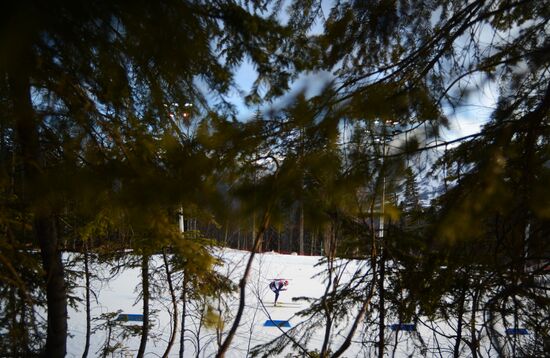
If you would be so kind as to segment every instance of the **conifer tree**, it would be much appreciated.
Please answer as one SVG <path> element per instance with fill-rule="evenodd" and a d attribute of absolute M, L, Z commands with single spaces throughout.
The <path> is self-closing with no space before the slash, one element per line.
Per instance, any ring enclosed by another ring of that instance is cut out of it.
<path fill-rule="evenodd" d="M 424 130 L 423 138 L 406 143 L 390 156 L 408 157 L 441 146 L 428 142 L 432 138 L 438 139 L 441 127 L 449 125 L 444 112 L 468 104 L 468 96 L 486 84 L 494 85 L 494 95 L 499 99 L 490 121 L 480 133 L 456 140 L 464 143 L 444 161 L 452 174 L 446 178 L 453 188 L 434 203 L 434 207 L 420 217 L 419 235 L 406 234 L 412 239 L 402 250 L 396 249 L 397 241 L 390 246 L 396 257 L 407 261 L 413 271 L 399 273 L 412 282 L 422 281 L 431 291 L 411 288 L 411 306 L 418 305 L 423 313 L 429 316 L 445 311 L 444 295 L 450 291 L 457 299 L 454 308 L 458 315 L 465 302 L 463 294 L 472 281 L 461 279 L 452 285 L 452 270 L 476 274 L 473 265 L 491 263 L 485 273 L 503 276 L 512 268 L 511 280 L 501 280 L 483 288 L 476 285 L 471 287 L 479 297 L 472 301 L 489 300 L 493 316 L 513 304 L 517 307 L 516 294 L 527 300 L 546 302 L 545 294 L 528 283 L 534 276 L 524 268 L 531 261 L 546 262 L 548 247 L 540 240 L 547 226 L 546 204 L 549 191 L 540 181 L 547 178 L 548 128 L 548 20 L 550 16 L 548 7 L 537 1 L 404 1 L 343 1 L 335 3 L 326 19 L 324 32 L 315 38 L 322 60 L 314 64 L 315 68 L 333 70 L 335 91 L 322 104 L 319 113 L 323 113 L 323 106 L 343 105 L 343 117 L 367 128 L 376 121 L 399 123 L 406 126 L 408 135 Z M 356 164 L 380 160 L 381 154 L 371 153 Z M 540 323 L 540 312 L 532 311 L 527 316 Z M 409 174 L 409 195 L 414 198 L 413 177 Z M 441 272 L 433 283 L 433 271 Z M 320 2 L 314 2 L 310 8 L 312 12 Z M 459 351 L 459 338 L 453 352 Z M 533 246 L 540 255 L 533 255 Z"/>
<path fill-rule="evenodd" d="M 215 2 L 169 0 L 155 3 L 145 1 L 129 4 L 117 1 L 78 3 L 67 1 L 46 2 L 36 1 L 21 3 L 10 1 L 3 3 L 0 9 L 2 20 L 0 52 L 4 54 L 0 63 L 2 96 L 3 138 L 12 141 L 15 163 L 23 175 L 11 177 L 20 182 L 17 196 L 22 215 L 32 217 L 33 241 L 41 250 L 47 300 L 48 330 L 44 353 L 48 357 L 64 357 L 67 332 L 67 289 L 61 257 L 60 225 L 58 219 L 68 199 L 79 201 L 83 193 L 107 193 L 109 206 L 122 213 L 133 226 L 154 221 L 142 219 L 160 215 L 166 217 L 160 209 L 193 200 L 187 193 L 194 183 L 201 183 L 201 170 L 211 173 L 210 158 L 203 155 L 202 162 L 195 161 L 193 172 L 183 168 L 168 172 L 183 160 L 196 157 L 192 147 L 178 145 L 174 138 L 178 134 L 177 125 L 164 104 L 192 102 L 207 111 L 206 97 L 197 84 L 199 80 L 218 95 L 226 93 L 233 85 L 231 72 L 246 56 L 256 65 L 259 73 L 257 86 L 275 84 L 266 95 L 273 95 L 285 90 L 292 64 L 287 61 L 281 62 L 281 50 L 290 48 L 288 32 L 269 16 L 260 16 L 266 13 L 266 1 L 253 1 L 244 6 L 232 1 Z M 145 238 L 133 241 L 146 254 L 159 243 Z M 154 226 L 139 234 L 166 238 L 166 232 Z M 223 96 L 216 102 L 227 109 Z"/>

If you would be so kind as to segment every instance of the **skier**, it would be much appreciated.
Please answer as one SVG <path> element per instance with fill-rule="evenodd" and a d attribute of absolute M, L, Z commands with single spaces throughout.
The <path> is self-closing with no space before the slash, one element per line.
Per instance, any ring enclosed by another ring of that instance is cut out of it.
<path fill-rule="evenodd" d="M 282 291 L 286 290 L 285 286 L 288 286 L 288 280 L 278 279 L 276 279 L 269 284 L 269 287 L 275 294 L 274 306 L 276 306 L 280 291 Z"/>

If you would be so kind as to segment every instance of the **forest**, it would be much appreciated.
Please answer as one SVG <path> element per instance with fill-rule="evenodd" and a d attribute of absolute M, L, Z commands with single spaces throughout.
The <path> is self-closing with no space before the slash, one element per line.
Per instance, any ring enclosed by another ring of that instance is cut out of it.
<path fill-rule="evenodd" d="M 204 312 L 205 328 L 217 332 L 210 349 L 218 357 L 229 357 L 242 326 L 257 258 L 267 252 L 319 257 L 321 297 L 304 297 L 303 324 L 249 350 L 250 356 L 347 357 L 355 346 L 367 347 L 377 358 L 396 356 L 385 329 L 396 322 L 413 323 L 425 318 L 447 322 L 453 330 L 439 334 L 452 342 L 449 351 L 422 351 L 423 356 L 468 357 L 508 356 L 539 357 L 550 356 L 550 3 L 546 0 L 285 0 L 181 0 L 7 1 L 0 3 L 0 357 L 65 357 L 69 337 L 68 310 L 80 306 L 86 317 L 82 357 L 123 354 L 108 343 L 99 351 L 90 350 L 90 338 L 99 329 L 111 331 L 114 313 L 96 317 L 90 308 L 99 297 L 91 283 L 105 266 L 120 273 L 131 266 L 140 272 L 138 299 L 143 321 L 132 334 L 140 339 L 135 356 L 144 357 L 153 343 L 152 301 L 162 287 L 174 324 L 163 356 L 191 356 L 183 338 L 193 306 Z M 245 250 L 246 260 L 236 279 L 224 273 L 220 250 Z M 341 265 L 364 265 L 344 281 L 341 276 Z M 220 297 L 234 299 L 228 315 L 216 304 Z M 321 332 L 319 346 L 312 345 L 313 331 Z M 242 73 L 253 79 L 244 87 Z"/>

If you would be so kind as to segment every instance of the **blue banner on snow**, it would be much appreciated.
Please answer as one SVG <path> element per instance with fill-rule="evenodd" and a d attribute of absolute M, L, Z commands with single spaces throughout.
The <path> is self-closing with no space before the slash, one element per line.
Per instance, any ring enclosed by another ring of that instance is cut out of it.
<path fill-rule="evenodd" d="M 506 334 L 509 335 L 528 335 L 529 333 L 527 329 L 523 328 L 507 328 L 506 330 Z"/>
<path fill-rule="evenodd" d="M 116 320 L 117 321 L 123 321 L 142 322 L 143 320 L 143 315 L 141 314 L 119 314 L 119 315 Z"/>
<path fill-rule="evenodd" d="M 416 329 L 416 328 L 415 324 L 409 323 L 400 323 L 398 324 L 391 324 L 389 328 L 393 331 L 415 331 Z"/>
<path fill-rule="evenodd" d="M 264 326 L 269 327 L 291 327 L 291 326 L 288 320 L 266 320 L 266 323 L 265 321 Z"/>

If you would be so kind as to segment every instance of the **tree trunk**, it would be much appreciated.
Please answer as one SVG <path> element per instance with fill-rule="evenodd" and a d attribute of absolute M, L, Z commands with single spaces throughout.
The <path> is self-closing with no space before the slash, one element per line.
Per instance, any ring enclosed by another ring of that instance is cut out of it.
<path fill-rule="evenodd" d="M 244 310 L 246 298 L 246 286 L 248 278 L 252 269 L 252 264 L 256 253 L 261 245 L 262 239 L 266 229 L 269 226 L 270 220 L 269 210 L 267 210 L 262 220 L 262 224 L 255 238 L 253 246 L 244 272 L 239 284 L 239 289 L 240 293 L 239 298 L 239 304 L 235 319 L 216 356 L 218 358 L 223 358 L 229 348 L 241 321 Z"/>
<path fill-rule="evenodd" d="M 279 252 L 280 254 L 281 248 L 281 231 L 278 227 L 277 232 L 277 252 Z"/>
<path fill-rule="evenodd" d="M 91 316 L 90 293 L 90 282 L 89 259 L 88 245 L 86 241 L 83 246 L 84 246 L 84 258 L 85 280 L 85 285 L 86 317 L 86 337 L 83 355 L 82 354 L 82 358 L 86 358 L 88 355 L 90 343 L 91 331 Z"/>
<path fill-rule="evenodd" d="M 224 236 L 224 246 L 227 246 L 228 240 L 228 232 L 229 224 L 227 220 L 226 221 Z"/>
<path fill-rule="evenodd" d="M 201 338 L 201 332 L 204 325 L 204 318 L 206 306 L 205 308 L 204 303 L 201 303 L 200 310 L 199 322 L 198 327 L 196 331 L 195 353 L 195 358 L 200 358 L 200 354 L 202 349 L 201 346 L 201 341 L 200 336 Z"/>
<path fill-rule="evenodd" d="M 48 325 L 45 349 L 41 354 L 46 357 L 64 357 L 66 353 L 67 321 L 67 298 L 61 253 L 58 249 L 58 240 L 55 217 L 48 203 L 38 199 L 46 194 L 36 189 L 38 183 L 41 179 L 42 170 L 40 162 L 41 151 L 39 144 L 38 124 L 34 111 L 30 94 L 30 85 L 29 76 L 24 64 L 15 64 L 8 75 L 11 97 L 16 125 L 17 138 L 20 148 L 22 157 L 24 176 L 26 184 L 23 199 L 30 209 L 31 204 L 41 203 L 34 206 L 34 234 L 40 247 L 43 268 L 46 276 L 47 321 Z"/>
<path fill-rule="evenodd" d="M 466 293 L 466 287 L 463 287 L 462 290 L 459 300 L 458 304 L 459 304 L 458 310 L 457 325 L 457 336 L 455 342 L 454 348 L 453 355 L 454 358 L 459 358 L 460 356 L 460 344 L 462 340 L 462 330 L 464 310 L 465 297 Z"/>
<path fill-rule="evenodd" d="M 304 213 L 303 204 L 300 204 L 300 210 L 299 229 L 299 254 L 302 255 L 304 254 Z"/>
<path fill-rule="evenodd" d="M 251 240 L 250 238 L 251 244 L 251 248 L 253 247 L 254 243 L 254 239 L 256 231 L 256 216 L 254 212 L 253 217 L 252 225 Z M 248 248 L 248 242 L 247 244 L 247 250 Z M 260 250 L 259 248 L 258 250 Z"/>
<path fill-rule="evenodd" d="M 487 333 L 492 347 L 496 350 L 497 356 L 504 356 L 503 352 L 504 350 L 502 345 L 500 341 L 500 336 L 496 328 L 498 324 L 495 316 L 498 311 L 497 307 L 497 303 L 494 297 L 487 303 L 488 311 Z"/>
<path fill-rule="evenodd" d="M 143 358 L 145 353 L 146 346 L 148 338 L 149 326 L 149 276 L 148 272 L 149 260 L 149 256 L 143 253 L 142 258 L 141 268 L 142 272 L 142 288 L 143 310 L 143 320 L 141 338 L 139 349 L 138 348 L 137 358 Z"/>
<path fill-rule="evenodd" d="M 184 357 L 185 345 L 185 332 L 186 310 L 187 287 L 187 276 L 185 270 L 183 271 L 182 294 L 181 298 L 182 300 L 182 317 L 181 321 L 180 342 L 179 357 L 182 358 Z"/>
<path fill-rule="evenodd" d="M 479 296 L 477 290 L 472 297 L 471 313 L 470 320 L 469 325 L 470 323 L 470 332 L 471 336 L 470 343 L 471 358 L 477 358 L 478 356 L 477 352 L 478 346 L 477 336 L 476 331 L 476 315 L 478 311 L 478 298 Z"/>
<path fill-rule="evenodd" d="M 326 286 L 325 291 L 321 299 L 321 305 L 325 318 L 325 328 L 322 346 L 320 353 L 320 358 L 325 358 L 328 354 L 330 342 L 330 335 L 332 327 L 332 309 L 331 305 L 327 302 L 327 298 L 330 290 L 333 283 L 332 277 L 333 271 L 333 264 L 334 256 L 330 254 L 332 254 L 332 250 L 329 246 L 332 242 L 332 231 L 328 227 L 324 232 L 325 253 L 327 257 L 328 273 L 328 277 Z"/>
<path fill-rule="evenodd" d="M 316 235 L 315 231 L 311 231 L 310 234 L 310 255 L 312 256 L 316 254 L 315 251 L 315 241 Z"/>
<path fill-rule="evenodd" d="M 385 294 L 385 289 L 384 285 L 385 275 L 385 250 L 381 249 L 380 267 L 379 286 L 379 329 L 378 352 L 378 358 L 384 358 L 385 342 Z"/>
<path fill-rule="evenodd" d="M 344 354 L 346 350 L 350 347 L 354 335 L 367 312 L 369 306 L 377 286 L 376 275 L 377 275 L 376 258 L 376 241 L 373 240 L 371 244 L 371 250 L 370 259 L 373 264 L 372 280 L 370 286 L 366 292 L 366 295 L 361 307 L 355 319 L 349 332 L 341 346 L 338 348 L 332 356 L 334 358 L 338 358 Z M 370 225 L 373 231 L 373 238 L 374 236 L 374 226 Z"/>
<path fill-rule="evenodd" d="M 170 269 L 169 264 L 165 250 L 163 252 L 163 258 L 167 280 L 173 308 L 172 319 L 173 317 L 173 326 L 168 345 L 163 355 L 163 358 L 167 358 L 175 341 L 177 333 L 178 323 L 178 316 L 177 301 L 175 292 L 172 280 L 172 277 Z"/>
<path fill-rule="evenodd" d="M 67 321 L 67 300 L 63 266 L 61 253 L 58 249 L 56 224 L 55 219 L 46 217 L 40 217 L 35 220 L 35 230 L 36 234 L 39 238 L 42 258 L 42 263 L 47 276 L 46 287 L 47 305 L 48 311 L 47 318 L 48 324 L 46 345 L 43 354 L 46 357 L 64 357 L 66 353 Z"/>
<path fill-rule="evenodd" d="M 325 358 L 328 357 L 329 353 L 330 340 L 330 336 L 332 328 L 332 322 L 333 324 L 330 308 L 329 310 L 328 305 L 325 304 L 326 307 L 324 308 L 325 318 L 325 329 L 322 347 L 321 349 L 320 356 L 321 358 Z"/>
<path fill-rule="evenodd" d="M 15 356 L 21 352 L 20 342 L 17 336 L 23 332 L 17 332 L 19 327 L 17 320 L 17 306 L 16 289 L 8 286 L 8 295 L 7 304 L 8 305 L 4 306 L 5 312 L 5 317 L 10 316 L 10 325 L 6 324 L 8 327 L 6 337 L 12 336 L 10 344 L 11 355 Z M 3 322 L 7 323 L 7 319 Z M 7 355 L 5 351 L 6 357 Z"/>
<path fill-rule="evenodd" d="M 241 230 L 239 227 L 238 231 L 237 240 L 237 250 L 241 250 Z"/>
<path fill-rule="evenodd" d="M 289 235 L 288 240 L 288 251 L 292 252 L 294 251 L 293 240 L 293 235 L 294 227 L 295 223 L 293 219 L 291 219 L 288 231 Z"/>
<path fill-rule="evenodd" d="M 110 344 L 112 336 L 112 330 L 113 324 L 111 320 L 113 318 L 109 318 L 107 324 L 107 337 L 106 339 L 104 348 L 102 350 L 102 358 L 107 358 L 107 356 L 110 350 Z"/>
<path fill-rule="evenodd" d="M 31 309 L 27 315 L 27 309 L 30 308 L 27 304 L 26 300 L 27 298 L 24 293 L 20 291 L 19 293 L 20 305 L 20 322 L 22 335 L 22 343 L 21 341 L 23 356 L 30 356 L 30 336 L 29 332 L 36 327 L 35 324 L 33 314 Z M 27 317 L 29 318 L 29 322 L 27 324 Z"/>
<path fill-rule="evenodd" d="M 519 326 L 518 303 L 517 297 L 514 295 L 512 296 L 513 306 L 513 328 L 517 330 Z M 517 334 L 513 334 L 512 337 L 512 342 L 511 346 L 512 350 L 512 356 L 515 357 L 517 356 L 517 349 L 518 343 Z"/>

